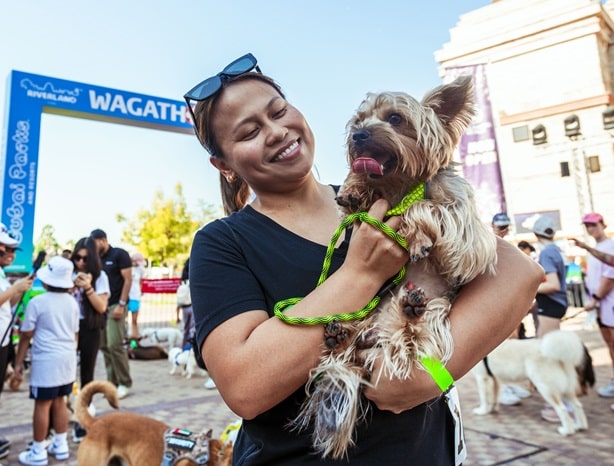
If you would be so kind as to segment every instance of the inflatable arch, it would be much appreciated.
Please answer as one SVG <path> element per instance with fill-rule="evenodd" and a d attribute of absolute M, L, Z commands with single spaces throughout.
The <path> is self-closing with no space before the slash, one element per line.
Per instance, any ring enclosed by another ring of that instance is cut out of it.
<path fill-rule="evenodd" d="M 186 117 L 186 102 L 135 93 L 12 70 L 8 79 L 7 104 L 3 132 L 3 149 L 0 155 L 0 163 L 2 186 L 0 193 L 1 216 L 0 221 L 5 224 L 11 235 L 20 241 L 22 252 L 17 255 L 15 262 L 9 269 L 13 272 L 28 272 L 31 268 L 31 260 L 33 253 L 33 232 L 41 118 L 42 112 L 189 134 L 193 134 L 192 124 Z"/>

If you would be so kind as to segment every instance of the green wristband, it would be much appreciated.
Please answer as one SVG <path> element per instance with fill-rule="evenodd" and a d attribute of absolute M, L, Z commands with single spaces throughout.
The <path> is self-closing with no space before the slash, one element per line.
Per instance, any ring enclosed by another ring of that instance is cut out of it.
<path fill-rule="evenodd" d="M 444 394 L 451 388 L 454 383 L 454 380 L 452 376 L 445 367 L 438 359 L 424 357 L 420 360 L 424 368 L 431 376 Z"/>

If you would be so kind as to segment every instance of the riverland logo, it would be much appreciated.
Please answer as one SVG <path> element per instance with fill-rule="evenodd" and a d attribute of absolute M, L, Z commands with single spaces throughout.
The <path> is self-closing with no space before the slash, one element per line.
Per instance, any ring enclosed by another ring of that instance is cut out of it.
<path fill-rule="evenodd" d="M 70 89 L 56 89 L 51 82 L 45 82 L 42 86 L 35 83 L 29 78 L 23 78 L 20 83 L 21 87 L 25 89 L 28 97 L 40 99 L 71 103 L 76 103 L 79 95 L 82 89 L 78 88 Z"/>

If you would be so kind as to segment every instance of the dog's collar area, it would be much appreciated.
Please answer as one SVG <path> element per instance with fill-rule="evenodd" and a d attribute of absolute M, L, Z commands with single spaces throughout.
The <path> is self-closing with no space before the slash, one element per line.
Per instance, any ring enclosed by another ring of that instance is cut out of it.
<path fill-rule="evenodd" d="M 194 462 L 198 465 L 206 465 L 210 458 L 208 435 L 196 435 L 189 431 L 182 429 L 169 429 L 164 434 L 164 451 L 161 466 L 174 466 L 180 459 L 188 459 Z"/>
<path fill-rule="evenodd" d="M 386 212 L 387 217 L 400 215 L 408 209 L 414 203 L 425 199 L 426 187 L 425 183 L 423 182 L 412 188 L 395 207 Z"/>

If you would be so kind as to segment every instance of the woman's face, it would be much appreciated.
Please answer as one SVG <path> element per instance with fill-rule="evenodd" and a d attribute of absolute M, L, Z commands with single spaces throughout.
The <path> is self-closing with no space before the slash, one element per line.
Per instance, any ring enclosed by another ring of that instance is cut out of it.
<path fill-rule="evenodd" d="M 87 260 L 88 256 L 86 247 L 76 251 L 75 252 L 73 258 L 73 262 L 77 271 L 82 272 L 87 272 Z"/>
<path fill-rule="evenodd" d="M 310 175 L 314 157 L 314 138 L 311 130 L 302 114 L 279 95 L 275 89 L 264 82 L 249 79 L 230 85 L 224 89 L 218 99 L 213 117 L 213 127 L 217 142 L 223 153 L 223 157 L 211 159 L 212 163 L 225 175 L 237 175 L 243 178 L 256 193 L 264 191 L 277 191 L 286 183 L 292 185 Z"/>

